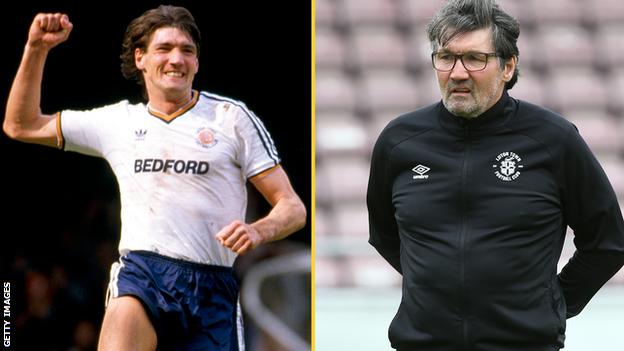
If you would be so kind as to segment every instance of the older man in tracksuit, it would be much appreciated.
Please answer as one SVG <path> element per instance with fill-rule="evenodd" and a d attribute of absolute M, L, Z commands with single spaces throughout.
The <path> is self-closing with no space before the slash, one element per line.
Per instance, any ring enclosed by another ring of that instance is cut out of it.
<path fill-rule="evenodd" d="M 602 285 L 624 265 L 624 224 L 616 196 L 602 168 L 573 125 L 555 113 L 509 96 L 518 75 L 518 23 L 490 0 L 452 0 L 434 16 L 427 29 L 433 47 L 432 62 L 440 86 L 442 101 L 403 115 L 392 121 L 379 136 L 373 152 L 367 198 L 370 227 L 370 242 L 403 277 L 403 298 L 389 331 L 390 344 L 397 350 L 439 351 L 460 350 L 493 351 L 555 351 L 564 346 L 566 319 L 578 314 Z M 574 230 L 577 252 L 558 275 L 557 267 L 568 226 Z"/>

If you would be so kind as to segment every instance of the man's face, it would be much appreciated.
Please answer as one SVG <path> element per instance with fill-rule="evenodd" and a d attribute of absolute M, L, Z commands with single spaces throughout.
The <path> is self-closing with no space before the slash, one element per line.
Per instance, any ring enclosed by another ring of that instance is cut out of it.
<path fill-rule="evenodd" d="M 189 94 L 192 88 L 193 79 L 198 70 L 197 48 L 190 36 L 180 29 L 171 27 L 164 27 L 156 30 L 152 35 L 145 53 L 138 48 L 135 52 L 135 62 L 138 68 L 142 71 L 147 91 L 150 96 L 157 92 L 163 95 L 170 95 Z"/>
<path fill-rule="evenodd" d="M 458 59 L 453 69 L 448 72 L 436 71 L 444 106 L 452 113 L 458 116 L 469 118 L 477 117 L 494 105 L 502 95 L 505 83 L 511 79 L 515 68 L 515 59 L 509 60 L 501 69 L 498 57 L 489 57 L 485 70 L 468 72 Z M 493 53 L 494 49 L 492 43 L 492 33 L 490 27 L 478 30 L 462 33 L 454 38 L 438 51 L 454 54 L 472 52 Z"/>

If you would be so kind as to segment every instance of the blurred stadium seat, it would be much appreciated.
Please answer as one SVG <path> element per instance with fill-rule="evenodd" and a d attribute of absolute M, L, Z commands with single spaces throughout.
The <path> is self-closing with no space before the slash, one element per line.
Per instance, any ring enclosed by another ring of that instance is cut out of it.
<path fill-rule="evenodd" d="M 524 0 L 499 0 L 498 2 L 501 7 L 507 12 L 516 18 L 519 22 L 521 27 L 521 31 L 525 32 L 526 29 L 532 29 L 535 25 L 536 18 L 533 7 Z"/>
<path fill-rule="evenodd" d="M 601 25 L 609 23 L 617 23 L 621 24 L 624 19 L 624 2 L 620 0 L 585 0 L 581 1 L 584 13 L 587 19 L 592 21 L 595 25 Z"/>
<path fill-rule="evenodd" d="M 549 102 L 546 96 L 546 89 L 543 77 L 536 71 L 520 65 L 520 74 L 518 83 L 510 90 L 510 94 L 514 97 L 538 105 L 543 106 Z"/>
<path fill-rule="evenodd" d="M 607 106 L 608 98 L 606 79 L 602 78 L 599 74 L 588 67 L 581 66 L 575 67 L 564 67 L 551 70 L 552 74 L 545 82 L 549 93 L 550 104 L 559 110 L 563 110 L 591 108 L 602 108 Z"/>
<path fill-rule="evenodd" d="M 315 0 L 315 14 L 316 24 L 315 22 L 317 28 L 330 27 L 335 25 L 336 21 L 336 10 L 334 4 L 334 0 Z"/>
<path fill-rule="evenodd" d="M 342 284 L 346 280 L 343 276 L 342 271 L 342 267 L 341 263 L 333 258 L 326 255 L 317 255 L 315 259 L 315 272 L 322 272 L 322 274 L 315 274 L 315 284 L 318 286 L 338 286 Z"/>
<path fill-rule="evenodd" d="M 403 39 L 396 31 L 393 27 L 385 26 L 358 26 L 353 28 L 348 45 L 350 49 L 349 61 L 354 67 L 353 69 L 359 71 L 367 71 L 371 69 L 386 68 L 405 68 L 407 60 L 407 50 L 406 45 Z"/>
<path fill-rule="evenodd" d="M 315 40 L 316 48 L 315 52 L 316 56 L 316 65 L 317 69 L 337 70 L 342 69 L 345 65 L 346 60 L 345 47 L 341 37 L 333 28 L 324 27 L 316 28 L 316 35 Z"/>
<path fill-rule="evenodd" d="M 366 111 L 372 113 L 390 109 L 403 109 L 407 110 L 412 109 L 418 105 L 418 96 L 417 81 L 403 70 L 399 68 L 390 68 L 386 69 L 380 69 L 363 72 L 362 78 L 356 86 L 357 90 L 358 105 Z"/>
<path fill-rule="evenodd" d="M 576 125 L 580 133 L 592 150 L 597 153 L 612 154 L 617 154 L 621 148 L 623 140 L 621 136 L 620 123 L 618 119 L 614 118 L 602 109 L 592 109 L 588 110 L 574 109 L 563 115 Z"/>
<path fill-rule="evenodd" d="M 526 69 L 530 69 L 536 71 L 543 71 L 547 69 L 546 61 L 543 56 L 544 56 L 543 41 L 539 39 L 539 34 L 537 34 L 532 31 L 522 31 L 517 43 L 520 55 L 518 61 L 521 73 Z"/>
<path fill-rule="evenodd" d="M 400 286 L 401 282 L 401 276 L 371 248 L 369 255 L 363 255 L 353 256 L 348 259 L 347 266 L 351 274 L 352 284 L 358 286 L 372 288 L 370 287 Z"/>
<path fill-rule="evenodd" d="M 609 99 L 609 107 L 620 116 L 620 120 L 624 115 L 624 69 L 620 68 L 618 64 L 617 69 L 612 70 L 608 77 L 607 85 L 608 89 Z"/>
<path fill-rule="evenodd" d="M 357 120 L 351 116 L 345 117 L 338 115 L 329 115 L 325 114 L 317 118 L 316 127 L 317 135 L 316 139 L 317 149 L 317 157 L 330 157 L 334 155 L 367 153 L 370 145 L 368 136 L 364 124 L 361 120 Z"/>
<path fill-rule="evenodd" d="M 546 65 L 550 68 L 559 68 L 569 66 L 582 66 L 591 69 L 596 61 L 595 56 L 594 39 L 592 35 L 582 27 L 571 23 L 559 24 L 552 24 L 548 23 L 539 26 L 537 32 L 537 38 L 541 38 L 541 50 L 536 50 L 531 53 L 534 59 L 543 60 Z"/>
<path fill-rule="evenodd" d="M 349 236 L 356 240 L 362 237 L 366 237 L 368 233 L 368 224 L 366 208 L 359 202 L 343 202 L 343 204 L 335 209 L 336 223 L 337 224 L 335 230 L 338 235 Z"/>
<path fill-rule="evenodd" d="M 583 23 L 584 17 L 582 4 L 578 1 L 574 0 L 550 0 L 546 1 L 540 0 L 521 1 L 531 11 L 534 16 L 535 20 L 538 25 L 544 23 Z M 520 3 L 520 0 L 515 2 Z"/>
<path fill-rule="evenodd" d="M 323 183 L 317 182 L 317 196 L 330 200 L 332 204 L 343 205 L 348 201 L 356 202 L 361 206 L 364 202 L 369 170 L 368 160 L 363 157 L 333 157 L 324 159 L 317 166 L 317 174 L 321 176 Z"/>
<path fill-rule="evenodd" d="M 240 293 L 240 298 L 245 309 L 247 319 L 245 321 L 247 327 L 251 324 L 259 331 L 253 338 L 253 350 L 290 351 L 309 351 L 311 347 L 310 328 L 311 317 L 310 304 L 300 303 L 303 295 L 310 301 L 311 285 L 311 258 L 309 250 L 293 247 L 286 247 L 288 252 L 256 262 L 249 268 L 245 278 L 242 282 Z"/>
<path fill-rule="evenodd" d="M 596 48 L 596 56 L 598 63 L 602 65 L 606 68 L 615 67 L 620 67 L 624 62 L 624 22 L 608 25 L 602 25 L 597 29 Z"/>
<path fill-rule="evenodd" d="M 316 73 L 316 108 L 318 112 L 324 112 L 328 111 L 339 112 L 353 112 L 355 107 L 355 94 L 354 83 L 343 71 L 328 71 L 319 69 Z"/>
<path fill-rule="evenodd" d="M 381 0 L 341 0 L 337 2 L 340 23 L 348 28 L 361 25 L 393 25 L 396 20 L 396 9 L 393 1 Z"/>
<path fill-rule="evenodd" d="M 426 34 L 421 28 L 414 27 L 405 32 L 407 51 L 407 56 L 408 62 L 405 64 L 407 69 L 414 74 L 418 74 L 424 71 L 430 72 L 432 65 L 430 57 L 432 50 L 431 45 Z"/>
<path fill-rule="evenodd" d="M 436 10 L 446 1 L 442 0 L 421 1 L 407 0 L 397 0 L 397 8 L 398 12 L 397 19 L 398 23 L 403 27 L 417 27 L 424 28 L 423 26 L 431 20 Z"/>
<path fill-rule="evenodd" d="M 611 155 L 596 154 L 600 162 L 616 193 L 620 198 L 624 195 L 624 173 L 621 172 L 624 166 L 624 162 L 618 157 Z"/>

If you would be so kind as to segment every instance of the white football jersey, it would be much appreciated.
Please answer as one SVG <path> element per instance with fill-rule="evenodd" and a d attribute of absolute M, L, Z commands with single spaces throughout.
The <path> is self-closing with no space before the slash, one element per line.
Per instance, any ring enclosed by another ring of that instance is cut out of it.
<path fill-rule="evenodd" d="M 205 92 L 193 91 L 193 99 L 188 106 L 171 115 L 163 115 L 151 110 L 144 104 L 131 104 L 126 101 L 87 111 L 62 111 L 58 118 L 61 143 L 65 150 L 106 158 L 116 176 L 120 189 L 122 226 L 119 250 L 122 255 L 131 250 L 147 250 L 171 257 L 200 263 L 227 266 L 233 265 L 236 254 L 220 245 L 215 237 L 221 228 L 236 219 L 244 221 L 247 202 L 246 183 L 247 179 L 277 166 L 280 162 L 274 143 L 261 121 L 241 102 Z"/>

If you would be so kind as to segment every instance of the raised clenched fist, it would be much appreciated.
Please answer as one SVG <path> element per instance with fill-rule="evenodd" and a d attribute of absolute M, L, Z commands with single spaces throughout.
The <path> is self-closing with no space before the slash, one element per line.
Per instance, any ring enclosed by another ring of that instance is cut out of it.
<path fill-rule="evenodd" d="M 51 14 L 41 13 L 36 15 L 30 28 L 28 40 L 28 45 L 32 47 L 43 48 L 48 50 L 65 41 L 68 37 L 74 25 L 69 20 L 68 16 L 64 14 L 58 13 Z"/>

